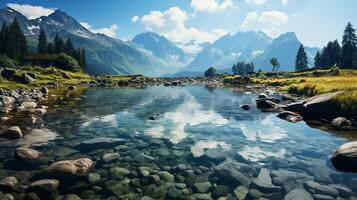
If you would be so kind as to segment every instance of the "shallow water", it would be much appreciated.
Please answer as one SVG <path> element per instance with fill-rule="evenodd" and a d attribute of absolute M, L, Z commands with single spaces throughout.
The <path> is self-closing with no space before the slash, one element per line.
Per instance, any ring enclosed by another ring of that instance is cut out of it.
<path fill-rule="evenodd" d="M 305 188 L 309 193 L 324 193 L 313 191 L 304 184 L 305 180 L 312 180 L 323 185 L 337 184 L 353 191 L 352 196 L 357 197 L 357 174 L 350 174 L 336 171 L 329 160 L 329 156 L 334 152 L 336 148 L 347 141 L 344 137 L 309 127 L 303 122 L 293 124 L 277 118 L 275 113 L 264 113 L 254 108 L 249 111 L 242 110 L 239 105 L 246 104 L 255 105 L 257 94 L 238 92 L 228 88 L 210 89 L 201 86 L 189 86 L 185 87 L 150 87 L 146 89 L 88 89 L 83 93 L 86 97 L 76 103 L 58 108 L 56 114 L 51 112 L 34 123 L 22 122 L 36 130 L 25 138 L 14 143 L 1 141 L 2 146 L 10 146 L 1 148 L 1 164 L 0 178 L 16 174 L 25 185 L 41 173 L 41 169 L 54 161 L 84 157 L 88 157 L 97 162 L 92 172 L 101 174 L 101 179 L 92 183 L 85 177 L 61 181 L 59 193 L 51 197 L 72 193 L 86 199 L 124 197 L 131 199 L 139 199 L 145 195 L 158 199 L 165 197 L 165 192 L 174 186 L 183 192 L 183 198 L 197 197 L 194 183 L 208 181 L 213 185 L 207 193 L 214 199 L 223 196 L 235 199 L 234 189 L 239 185 L 228 178 L 217 175 L 216 166 L 226 162 L 235 165 L 242 163 L 253 170 L 245 175 L 253 180 L 257 177 L 261 167 L 270 170 L 272 179 L 283 170 L 300 175 L 282 186 L 271 199 L 279 199 L 293 188 Z M 20 166 L 10 157 L 13 147 L 26 145 L 43 152 L 48 159 L 39 164 Z M 120 138 L 125 139 L 125 144 L 116 146 L 100 145 L 82 146 L 80 142 L 99 137 Z M 152 180 L 140 172 L 143 166 L 147 166 L 150 175 L 160 174 L 160 171 L 167 171 L 175 176 L 175 183 L 186 183 L 185 186 L 177 186 L 170 180 Z M 116 152 L 120 154 L 119 160 L 107 163 L 102 162 L 102 155 L 108 152 Z M 119 176 L 112 172 L 114 167 L 120 167 L 130 170 L 130 174 Z M 222 195 L 216 190 L 221 186 L 226 189 Z M 157 120 L 148 120 L 147 117 L 157 115 Z M 351 197 L 351 194 L 347 195 L 339 192 L 338 196 Z M 121 189 L 111 187 L 119 184 Z M 250 184 L 249 189 L 257 188 Z"/>

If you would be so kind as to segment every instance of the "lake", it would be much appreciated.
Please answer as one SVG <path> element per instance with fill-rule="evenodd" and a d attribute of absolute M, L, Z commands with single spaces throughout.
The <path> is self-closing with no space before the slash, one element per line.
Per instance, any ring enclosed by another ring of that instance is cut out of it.
<path fill-rule="evenodd" d="M 30 132 L 22 139 L 15 141 L 0 141 L 0 152 L 1 162 L 0 177 L 15 175 L 24 185 L 42 177 L 42 169 L 55 161 L 87 157 L 95 161 L 95 167 L 87 177 L 58 177 L 60 184 L 59 190 L 41 198 L 54 199 L 60 195 L 75 194 L 84 199 L 217 199 L 222 196 L 228 199 L 282 199 L 285 195 L 285 199 L 342 199 L 357 198 L 357 174 L 340 172 L 335 170 L 329 159 L 330 155 L 342 144 L 349 141 L 343 134 L 335 134 L 309 127 L 305 122 L 291 123 L 277 118 L 275 113 L 264 113 L 255 108 L 256 93 L 235 91 L 231 88 L 219 88 L 213 89 L 198 85 L 182 87 L 150 87 L 146 89 L 85 89 L 81 97 L 57 107 L 50 103 L 49 113 L 41 118 L 31 119 L 19 115 L 18 122 Z M 13 150 L 19 146 L 29 146 L 45 154 L 39 162 L 25 163 L 15 161 L 12 157 Z M 252 110 L 246 111 L 239 107 L 244 104 L 252 105 Z M 24 192 L 19 192 L 19 198 L 24 196 Z"/>

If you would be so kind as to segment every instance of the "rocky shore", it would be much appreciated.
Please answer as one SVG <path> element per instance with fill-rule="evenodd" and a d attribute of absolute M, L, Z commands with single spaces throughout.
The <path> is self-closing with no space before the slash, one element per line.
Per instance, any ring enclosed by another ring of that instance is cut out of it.
<path fill-rule="evenodd" d="M 334 184 L 331 178 L 327 175 L 316 175 L 297 170 L 288 169 L 295 164 L 289 160 L 282 164 L 280 169 L 272 170 L 252 162 L 239 155 L 228 155 L 219 150 L 206 151 L 203 157 L 195 158 L 180 145 L 172 145 L 165 141 L 151 138 L 138 138 L 134 136 L 129 136 L 125 139 L 102 137 L 96 132 L 92 132 L 94 139 L 85 140 L 78 143 L 69 143 L 60 149 L 56 149 L 59 160 L 49 159 L 46 149 L 42 149 L 35 146 L 20 146 L 15 148 L 12 155 L 15 161 L 26 167 L 37 169 L 41 172 L 29 170 L 25 173 L 3 177 L 0 181 L 0 199 L 64 199 L 68 200 L 87 199 L 117 199 L 139 199 L 143 200 L 158 199 L 221 199 L 283 199 L 287 200 L 304 199 L 355 199 L 353 190 L 338 184 Z M 45 102 L 52 97 L 51 90 L 58 86 L 54 85 L 31 90 L 0 90 L 1 120 L 5 125 L 1 125 L 0 136 L 3 140 L 15 140 L 23 137 L 30 131 L 17 125 L 12 119 L 13 115 L 23 114 L 35 120 L 47 113 L 48 109 Z M 305 98 L 276 92 L 272 90 L 260 94 L 257 98 L 256 107 L 265 112 L 276 112 L 278 117 L 293 123 L 308 119 L 326 116 L 315 111 L 329 109 L 328 101 L 338 93 L 332 93 L 310 98 Z M 72 91 L 82 86 L 99 87 L 122 87 L 145 88 L 149 86 L 162 85 L 168 87 L 182 87 L 189 84 L 202 84 L 208 87 L 220 87 L 224 85 L 219 79 L 163 78 L 154 78 L 146 79 L 137 75 L 128 80 L 113 81 L 111 77 L 103 77 L 97 76 L 91 83 L 78 86 L 71 85 L 65 86 L 65 90 Z M 331 158 L 337 170 L 353 171 L 357 169 L 345 168 L 348 164 L 356 162 L 357 156 L 355 143 L 341 146 Z M 354 122 L 340 116 L 328 116 L 327 118 L 336 130 L 346 130 L 353 129 Z M 235 89 L 237 91 L 265 91 L 265 86 L 246 86 Z M 193 162 L 173 163 L 171 160 L 189 157 Z M 249 111 L 255 105 L 240 105 L 243 110 Z M 71 192 L 65 195 L 60 195 L 63 190 Z M 301 161 L 302 167 L 309 168 L 307 164 Z M 62 98 L 58 103 L 66 103 Z M 357 180 L 353 179 L 352 182 L 357 184 Z M 87 153 L 78 153 L 83 150 Z M 69 189 L 65 187 L 71 185 Z"/>

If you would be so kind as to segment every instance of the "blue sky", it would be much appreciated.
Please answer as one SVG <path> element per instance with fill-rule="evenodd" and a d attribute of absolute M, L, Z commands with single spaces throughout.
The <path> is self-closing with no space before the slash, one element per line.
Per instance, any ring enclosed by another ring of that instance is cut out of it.
<path fill-rule="evenodd" d="M 238 31 L 256 30 L 263 31 L 273 38 L 284 32 L 295 31 L 300 39 L 305 45 L 321 47 L 331 40 L 340 39 L 345 26 L 349 20 L 357 27 L 357 0 L 351 0 L 99 0 L 16 0 L 8 1 L 0 0 L 0 6 L 10 5 L 31 17 L 38 15 L 49 15 L 46 8 L 63 10 L 93 31 L 102 33 L 125 40 L 133 38 L 136 34 L 150 30 L 164 35 L 175 42 L 185 43 L 193 39 L 199 42 L 211 42 L 228 33 L 234 34 Z M 22 5 L 32 5 L 26 7 Z"/>

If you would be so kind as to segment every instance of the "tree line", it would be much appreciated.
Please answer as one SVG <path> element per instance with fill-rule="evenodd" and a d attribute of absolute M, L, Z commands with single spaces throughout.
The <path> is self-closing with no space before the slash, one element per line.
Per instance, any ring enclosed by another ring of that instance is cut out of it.
<path fill-rule="evenodd" d="M 55 38 L 54 38 L 53 42 L 48 42 L 46 33 L 42 30 L 41 29 L 38 39 L 37 53 L 40 54 L 58 54 L 65 53 L 70 56 L 74 58 L 82 68 L 85 68 L 86 64 L 85 48 L 75 48 L 73 43 L 69 36 L 66 41 L 66 42 L 56 34 Z"/>
<path fill-rule="evenodd" d="M 28 44 L 24 33 L 16 17 L 10 25 L 3 24 L 0 31 L 0 55 L 4 55 L 19 62 L 21 62 L 31 53 L 28 48 Z M 76 48 L 73 43 L 69 37 L 67 38 L 66 42 L 61 38 L 57 34 L 52 42 L 48 42 L 46 34 L 42 29 L 38 37 L 37 54 L 59 54 L 64 53 L 74 58 L 83 69 L 86 65 L 86 54 L 84 48 Z"/>

